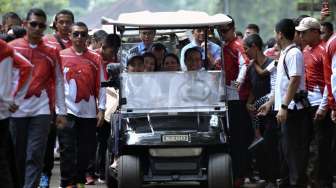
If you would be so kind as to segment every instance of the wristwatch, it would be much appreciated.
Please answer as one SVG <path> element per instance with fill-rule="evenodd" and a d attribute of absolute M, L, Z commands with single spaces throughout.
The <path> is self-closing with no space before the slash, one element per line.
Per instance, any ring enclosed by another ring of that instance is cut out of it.
<path fill-rule="evenodd" d="M 288 105 L 282 104 L 281 103 L 281 108 L 285 110 L 288 110 Z"/>

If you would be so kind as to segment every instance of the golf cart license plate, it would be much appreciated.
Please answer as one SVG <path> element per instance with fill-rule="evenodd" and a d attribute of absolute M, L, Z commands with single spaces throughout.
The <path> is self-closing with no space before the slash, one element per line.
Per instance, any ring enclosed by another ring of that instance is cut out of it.
<path fill-rule="evenodd" d="M 162 142 L 188 142 L 190 141 L 189 136 L 190 135 L 163 135 L 162 138 Z"/>

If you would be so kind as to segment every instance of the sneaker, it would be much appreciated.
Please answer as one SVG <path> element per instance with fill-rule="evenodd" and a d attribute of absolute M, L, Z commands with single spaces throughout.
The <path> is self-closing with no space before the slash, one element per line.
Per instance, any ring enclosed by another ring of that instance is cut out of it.
<path fill-rule="evenodd" d="M 105 180 L 101 178 L 98 178 L 98 182 L 102 184 L 106 183 L 105 182 Z"/>
<path fill-rule="evenodd" d="M 47 176 L 48 175 L 42 174 L 40 178 L 39 188 L 49 188 L 49 177 Z"/>
<path fill-rule="evenodd" d="M 93 176 L 86 176 L 86 181 L 85 185 L 94 185 L 95 184 L 95 180 Z"/>

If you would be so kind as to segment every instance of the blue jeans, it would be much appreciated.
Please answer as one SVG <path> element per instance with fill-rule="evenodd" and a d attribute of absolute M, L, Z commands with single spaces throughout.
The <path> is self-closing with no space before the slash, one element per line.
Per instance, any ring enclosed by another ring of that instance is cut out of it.
<path fill-rule="evenodd" d="M 20 187 L 27 188 L 36 188 L 38 184 L 43 167 L 43 161 L 47 142 L 49 127 L 50 119 L 50 115 L 40 115 L 32 117 L 11 118 L 10 123 L 10 127 L 14 145 L 14 151 L 16 155 L 16 162 Z"/>

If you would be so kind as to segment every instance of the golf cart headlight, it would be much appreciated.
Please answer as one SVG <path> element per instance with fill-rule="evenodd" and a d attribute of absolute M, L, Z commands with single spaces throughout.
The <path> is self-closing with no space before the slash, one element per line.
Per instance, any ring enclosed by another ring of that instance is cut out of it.
<path fill-rule="evenodd" d="M 218 127 L 218 123 L 219 119 L 218 121 L 218 116 L 216 115 L 211 115 L 210 124 L 211 127 Z"/>

